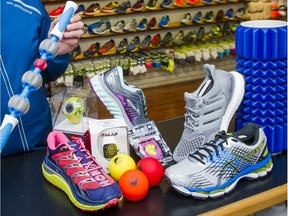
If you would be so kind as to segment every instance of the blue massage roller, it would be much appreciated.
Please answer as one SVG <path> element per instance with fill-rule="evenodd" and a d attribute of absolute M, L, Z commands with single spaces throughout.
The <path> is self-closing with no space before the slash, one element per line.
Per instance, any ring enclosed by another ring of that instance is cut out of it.
<path fill-rule="evenodd" d="M 78 7 L 78 5 L 71 1 L 67 1 L 64 10 L 59 19 L 57 23 L 50 33 L 49 38 L 42 41 L 39 46 L 39 52 L 41 57 L 34 62 L 34 70 L 31 70 L 24 73 L 21 80 L 23 88 L 21 94 L 16 95 L 12 96 L 8 102 L 8 107 L 10 114 L 6 114 L 0 128 L 0 152 L 1 152 L 8 140 L 12 131 L 19 122 L 17 117 L 24 115 L 29 111 L 30 105 L 28 98 L 30 92 L 38 90 L 42 85 L 42 77 L 40 73 L 47 68 L 47 59 L 54 59 L 57 53 L 59 48 L 58 43 L 62 38 L 65 30 L 71 19 Z"/>

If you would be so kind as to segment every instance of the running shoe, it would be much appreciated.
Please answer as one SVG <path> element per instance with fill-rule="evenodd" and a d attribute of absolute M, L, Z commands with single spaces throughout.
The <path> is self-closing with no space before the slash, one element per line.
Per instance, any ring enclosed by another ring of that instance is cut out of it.
<path fill-rule="evenodd" d="M 195 30 L 191 30 L 191 32 L 190 30 L 184 38 L 184 41 L 188 43 L 190 43 L 196 41 L 197 35 Z"/>
<path fill-rule="evenodd" d="M 148 24 L 147 28 L 150 29 L 155 29 L 157 27 L 156 22 L 156 18 L 154 17 L 152 18 L 151 19 Z"/>
<path fill-rule="evenodd" d="M 115 12 L 122 13 L 126 13 L 126 9 L 127 10 L 131 8 L 131 2 L 128 0 L 127 1 L 123 1 L 118 7 L 114 9 Z"/>
<path fill-rule="evenodd" d="M 165 176 L 171 184 L 174 189 L 184 195 L 190 195 L 198 199 L 217 198 L 231 192 L 236 186 L 239 180 L 246 178 L 250 180 L 265 176 L 271 171 L 273 166 L 272 159 L 267 146 L 267 138 L 262 128 L 256 124 L 252 123 L 249 123 L 238 131 L 233 133 L 226 134 L 224 130 L 215 135 L 214 139 L 204 145 L 185 159 L 177 164 L 173 165 L 166 169 Z"/>
<path fill-rule="evenodd" d="M 202 12 L 200 11 L 198 11 L 195 16 L 194 15 L 193 22 L 194 22 L 202 24 L 203 23 Z"/>
<path fill-rule="evenodd" d="M 114 40 L 111 39 L 111 40 L 105 43 L 98 51 L 99 54 L 104 55 L 111 55 L 116 53 L 116 49 Z"/>
<path fill-rule="evenodd" d="M 58 131 L 53 131 L 48 135 L 47 142 L 48 146 L 47 149 L 47 153 L 42 164 L 42 171 L 45 178 L 52 184 L 64 191 L 68 196 L 71 202 L 78 208 L 84 211 L 95 211 L 116 205 L 122 200 L 122 193 L 117 183 L 105 172 L 101 166 L 85 147 L 82 140 L 76 141 L 71 141 L 62 133 Z"/>
<path fill-rule="evenodd" d="M 152 48 L 156 48 L 160 47 L 161 39 L 161 35 L 159 34 L 155 34 L 157 35 L 153 35 L 155 36 L 153 37 L 149 46 Z"/>
<path fill-rule="evenodd" d="M 230 35 L 232 31 L 229 23 L 224 23 L 222 30 L 222 36 L 226 36 Z"/>
<path fill-rule="evenodd" d="M 173 44 L 178 45 L 183 45 L 184 43 L 184 32 L 183 31 L 179 31 L 175 36 L 173 39 Z"/>
<path fill-rule="evenodd" d="M 164 8 L 169 8 L 173 5 L 173 1 L 171 0 L 165 0 L 159 5 Z"/>
<path fill-rule="evenodd" d="M 94 3 L 92 4 L 84 11 L 83 12 L 84 15 L 90 16 L 94 16 L 95 14 L 100 12 L 100 5 L 98 3 Z"/>
<path fill-rule="evenodd" d="M 173 41 L 172 34 L 171 32 L 167 32 L 164 37 L 162 41 L 161 42 L 161 46 L 164 47 L 169 47 L 173 45 Z"/>
<path fill-rule="evenodd" d="M 181 21 L 182 24 L 188 25 L 192 24 L 192 20 L 191 15 L 189 12 L 185 14 L 183 19 Z"/>
<path fill-rule="evenodd" d="M 245 9 L 242 7 L 243 8 L 239 8 L 235 14 L 235 17 L 241 19 L 242 19 L 245 13 Z"/>
<path fill-rule="evenodd" d="M 122 54 L 127 52 L 128 42 L 128 41 L 125 37 L 119 44 L 117 48 L 116 47 L 117 52 Z"/>
<path fill-rule="evenodd" d="M 140 39 L 139 36 L 136 36 L 130 43 L 127 48 L 127 50 L 131 52 L 135 52 L 138 51 L 140 43 Z"/>
<path fill-rule="evenodd" d="M 158 5 L 157 4 L 157 0 L 149 0 L 148 4 L 145 6 L 146 9 L 151 10 L 155 10 L 156 9 Z"/>
<path fill-rule="evenodd" d="M 240 22 L 236 22 L 238 23 L 234 23 L 231 27 L 231 31 L 234 32 L 235 32 L 238 26 L 240 26 Z"/>
<path fill-rule="evenodd" d="M 138 0 L 131 8 L 132 11 L 137 11 L 135 12 L 140 11 L 143 9 L 144 9 L 145 5 L 143 1 L 144 0 Z"/>
<path fill-rule="evenodd" d="M 110 31 L 111 25 L 110 21 L 104 21 L 106 22 L 102 22 L 99 26 L 95 26 L 92 30 L 94 34 L 99 34 L 101 35 L 106 33 Z"/>
<path fill-rule="evenodd" d="M 167 15 L 166 15 L 162 17 L 160 22 L 159 23 L 159 27 L 168 27 L 170 21 L 170 17 Z"/>
<path fill-rule="evenodd" d="M 140 44 L 139 49 L 144 50 L 145 50 L 149 49 L 151 41 L 151 36 L 149 35 L 148 34 Z"/>
<path fill-rule="evenodd" d="M 186 3 L 186 0 L 175 0 L 174 2 L 174 6 L 180 7 L 184 7 Z"/>
<path fill-rule="evenodd" d="M 205 29 L 202 25 L 198 30 L 196 36 L 196 40 L 201 41 L 205 41 Z"/>
<path fill-rule="evenodd" d="M 224 18 L 225 19 L 229 20 L 234 19 L 234 12 L 233 8 L 231 8 L 225 13 Z"/>
<path fill-rule="evenodd" d="M 125 24 L 124 20 L 119 20 L 121 21 L 117 21 L 117 22 L 113 27 L 112 25 L 111 30 L 112 32 L 121 33 L 124 31 Z"/>
<path fill-rule="evenodd" d="M 88 30 L 89 34 L 100 34 L 102 30 L 105 31 L 101 33 L 109 32 L 108 31 L 110 30 L 110 26 L 111 26 L 110 22 L 107 18 L 103 18 L 97 22 L 93 23 L 89 25 L 88 26 Z"/>
<path fill-rule="evenodd" d="M 78 44 L 76 48 L 75 48 L 69 53 L 69 57 L 70 59 L 74 59 L 81 54 L 81 48 L 79 44 Z"/>
<path fill-rule="evenodd" d="M 95 53 L 96 55 L 97 53 L 100 48 L 100 43 L 98 42 L 91 44 L 89 48 L 84 52 L 84 56 L 90 57 L 94 57 Z"/>
<path fill-rule="evenodd" d="M 191 5 L 195 5 L 201 2 L 201 0 L 187 0 L 187 4 Z"/>
<path fill-rule="evenodd" d="M 59 6 L 59 7 L 53 10 L 49 13 L 49 17 L 52 18 L 57 18 L 63 13 L 64 9 L 65 6 Z"/>
<path fill-rule="evenodd" d="M 210 12 L 207 12 L 203 19 L 204 22 L 213 22 L 214 20 L 214 12 L 212 11 L 208 11 Z"/>
<path fill-rule="evenodd" d="M 85 6 L 83 4 L 79 4 L 81 5 L 78 5 L 78 9 L 75 11 L 75 15 L 76 14 L 82 15 L 85 10 Z"/>
<path fill-rule="evenodd" d="M 118 3 L 119 2 L 113 1 L 115 2 L 111 2 L 109 3 L 101 9 L 101 12 L 108 13 L 114 12 L 115 8 L 117 8 L 119 6 Z"/>
<path fill-rule="evenodd" d="M 228 72 L 221 70 L 216 70 L 214 65 L 204 64 L 204 69 L 206 77 L 197 90 L 192 93 L 185 93 L 184 98 L 186 102 L 185 110 L 186 109 L 184 128 L 181 138 L 173 153 L 173 157 L 176 162 L 179 162 L 187 157 L 191 153 L 195 151 L 203 145 L 213 139 L 218 132 L 222 130 L 227 131 L 230 121 L 241 102 L 244 94 L 245 84 L 243 76 L 237 72 Z"/>
<path fill-rule="evenodd" d="M 137 30 L 142 30 L 140 31 L 145 30 L 146 30 L 148 25 L 148 23 L 146 18 L 143 18 L 140 22 L 136 27 Z"/>
<path fill-rule="evenodd" d="M 137 26 L 137 22 L 136 19 L 133 18 L 129 20 L 126 24 L 124 28 L 125 31 L 129 31 L 130 32 L 135 31 Z"/>
<path fill-rule="evenodd" d="M 218 11 L 215 18 L 215 21 L 223 21 L 224 17 L 224 12 L 222 9 Z"/>
<path fill-rule="evenodd" d="M 214 0 L 202 0 L 202 3 L 205 4 L 210 4 L 214 3 Z"/>
<path fill-rule="evenodd" d="M 221 32 L 221 26 L 220 25 L 217 25 L 213 26 L 213 27 L 210 31 L 208 35 L 210 36 L 208 37 L 217 37 L 222 35 Z"/>
<path fill-rule="evenodd" d="M 124 118 L 127 124 L 130 129 L 139 124 L 148 122 L 146 109 L 147 109 L 145 96 L 142 90 L 134 86 L 131 86 L 124 82 L 123 76 L 123 72 L 121 67 L 118 66 L 105 72 L 96 75 L 90 79 L 90 84 L 95 93 L 100 99 L 114 118 Z"/>

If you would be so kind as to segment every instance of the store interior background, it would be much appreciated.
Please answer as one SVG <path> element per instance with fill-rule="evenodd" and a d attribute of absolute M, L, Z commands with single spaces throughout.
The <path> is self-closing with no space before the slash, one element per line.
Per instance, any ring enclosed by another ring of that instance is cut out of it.
<path fill-rule="evenodd" d="M 128 84 L 137 86 L 143 90 L 146 97 L 148 118 L 157 122 L 184 116 L 185 110 L 184 92 L 192 92 L 196 90 L 204 78 L 203 64 L 207 63 L 215 65 L 217 69 L 221 69 L 227 71 L 234 71 L 236 66 L 235 55 L 231 54 L 220 59 L 210 59 L 206 61 L 202 60 L 194 63 L 186 63 L 183 65 L 175 64 L 175 69 L 171 72 L 165 71 L 160 68 L 148 68 L 147 72 L 134 75 L 130 73 L 125 79 Z M 181 22 L 185 13 L 190 12 L 192 17 L 199 11 L 204 15 L 212 9 L 215 15 L 221 9 L 225 12 L 232 7 L 235 12 L 242 7 L 246 8 L 250 1 L 240 1 L 231 3 L 213 5 L 206 5 L 202 7 L 184 8 L 173 10 L 163 10 L 135 13 L 120 14 L 107 17 L 113 26 L 119 20 L 123 20 L 127 21 L 132 18 L 136 18 L 138 23 L 145 17 L 148 21 L 154 16 L 158 23 L 163 15 L 169 15 L 171 22 Z M 83 38 L 80 42 L 81 52 L 87 50 L 92 43 L 98 42 L 102 45 L 111 39 L 115 40 L 116 47 L 123 38 L 127 38 L 129 43 L 135 36 L 139 36 L 141 41 L 148 35 L 152 36 L 158 33 L 163 37 L 169 31 L 174 35 L 181 30 L 186 33 L 192 29 L 198 30 L 201 25 L 194 25 L 192 26 L 185 26 L 177 28 L 162 28 L 157 31 L 139 31 L 131 33 L 115 34 L 105 34 L 90 38 Z M 46 86 L 48 94 L 52 100 L 52 111 L 59 112 L 58 110 L 64 95 L 70 87 L 62 83 L 53 82 Z M 97 98 L 96 107 L 90 104 L 89 107 L 93 107 L 92 113 L 99 119 L 113 118 L 102 103 Z M 282 204 L 254 214 L 263 216 L 274 215 L 276 216 L 287 215 L 287 206 Z M 113 58 L 113 56 L 108 56 L 104 57 L 100 57 L 71 60 L 71 63 L 77 67 L 82 69 L 91 64 L 102 59 Z M 42 0 L 48 13 L 58 7 L 63 5 L 66 1 L 54 1 Z M 88 25 L 99 21 L 102 17 L 98 15 L 91 17 L 83 17 L 82 21 Z M 210 39 L 215 41 L 220 40 L 227 40 L 234 39 L 234 33 L 228 36 Z M 85 76 L 83 89 L 87 92 L 91 89 L 88 83 L 89 78 Z M 215 23 L 204 24 L 206 34 L 212 29 Z M 85 5 L 85 8 L 97 1 L 77 1 L 77 3 Z M 102 8 L 111 1 L 102 0 L 97 2 Z M 259 4 L 267 3 L 266 0 L 253 1 Z M 287 15 L 279 18 L 287 22 Z M 232 122 L 229 128 L 233 130 L 234 126 Z M 131 2 L 132 6 L 137 0 L 132 0 Z M 90 97 L 96 97 L 93 92 Z M 146 5 L 149 0 L 145 0 Z M 218 24 L 223 26 L 223 22 Z M 158 4 L 162 3 L 158 0 Z"/>

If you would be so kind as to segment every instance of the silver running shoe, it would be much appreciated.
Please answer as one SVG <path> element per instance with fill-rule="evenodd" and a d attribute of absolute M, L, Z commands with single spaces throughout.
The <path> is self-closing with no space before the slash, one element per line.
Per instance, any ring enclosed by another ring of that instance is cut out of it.
<path fill-rule="evenodd" d="M 173 188 L 184 195 L 190 195 L 198 199 L 215 198 L 222 196 L 234 189 L 239 180 L 243 178 L 254 179 L 265 176 L 273 167 L 272 159 L 267 146 L 267 138 L 262 128 L 256 124 L 252 123 L 249 123 L 240 130 L 232 134 L 226 134 L 223 130 L 216 135 L 214 140 L 203 145 L 203 147 L 191 154 L 185 159 L 178 163 L 167 168 L 165 172 L 165 179 L 170 182 Z"/>
<path fill-rule="evenodd" d="M 124 82 L 123 71 L 121 67 L 118 66 L 103 73 L 99 73 L 90 79 L 90 84 L 92 88 L 106 107 L 109 112 L 111 113 L 114 118 L 124 118 L 130 130 L 133 126 L 141 124 L 149 121 L 147 117 L 147 108 L 145 96 L 142 90 L 134 86 L 129 85 Z"/>
<path fill-rule="evenodd" d="M 222 130 L 227 131 L 231 119 L 238 108 L 243 98 L 245 89 L 245 81 L 243 76 L 237 72 L 228 72 L 221 70 L 216 70 L 214 65 L 205 64 L 204 69 L 206 77 L 197 90 L 192 93 L 185 92 L 184 97 L 186 104 L 185 108 L 186 110 L 184 128 L 181 138 L 173 153 L 173 157 L 176 162 L 178 162 L 186 158 L 188 155 L 196 150 L 204 144 L 212 140 L 217 133 Z"/>

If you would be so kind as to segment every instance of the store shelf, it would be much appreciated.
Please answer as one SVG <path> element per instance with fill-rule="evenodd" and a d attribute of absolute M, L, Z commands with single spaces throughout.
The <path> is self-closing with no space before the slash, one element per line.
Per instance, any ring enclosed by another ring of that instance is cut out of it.
<path fill-rule="evenodd" d="M 179 47 L 179 45 L 171 45 L 173 46 L 165 47 L 161 46 L 156 48 L 152 48 L 145 50 L 139 50 L 135 52 L 131 52 L 121 53 L 110 54 L 104 55 L 96 54 L 92 57 L 89 57 L 85 56 L 83 51 L 74 59 L 70 59 L 70 61 L 75 61 L 91 59 L 98 58 L 106 57 L 110 56 L 121 55 L 126 55 L 139 52 L 149 51 L 161 49 L 166 49 Z M 198 43 L 220 39 L 230 39 L 234 38 L 234 34 L 232 34 L 225 36 L 220 35 L 216 37 L 208 37 L 210 36 L 206 33 L 204 38 L 206 39 L 204 41 L 198 40 L 195 41 L 189 44 L 190 45 L 195 45 Z M 182 44 L 185 45 L 189 45 L 187 44 Z"/>
<path fill-rule="evenodd" d="M 183 28 L 187 28 L 203 26 L 208 25 L 213 25 L 225 23 L 236 22 L 240 22 L 244 20 L 242 19 L 233 18 L 233 19 L 226 20 L 220 21 L 207 22 L 199 23 L 183 24 L 180 22 L 170 22 L 168 26 L 166 27 L 158 27 L 154 29 L 139 30 L 135 29 L 134 31 L 125 31 L 120 33 L 110 32 L 103 34 L 87 34 L 80 39 L 89 39 L 93 38 L 106 37 L 118 35 L 136 34 L 148 32 L 162 31 L 166 31 L 172 29 Z"/>
<path fill-rule="evenodd" d="M 174 6 L 174 5 L 169 8 L 163 8 L 159 5 L 155 8 L 157 9 L 145 9 L 145 8 L 140 11 L 133 11 L 129 9 L 124 13 L 113 12 L 107 13 L 99 12 L 92 16 L 82 15 L 80 16 L 84 19 L 91 18 L 96 18 L 109 16 L 119 16 L 133 14 L 150 13 L 154 13 L 158 11 L 162 12 L 165 11 L 177 10 L 194 9 L 204 7 L 212 7 L 217 6 L 230 5 L 235 4 L 244 3 L 244 1 L 228 1 L 224 3 L 217 3 L 215 2 L 210 4 L 206 4 L 200 3 L 193 5 L 186 4 L 186 5 L 182 7 Z"/>

